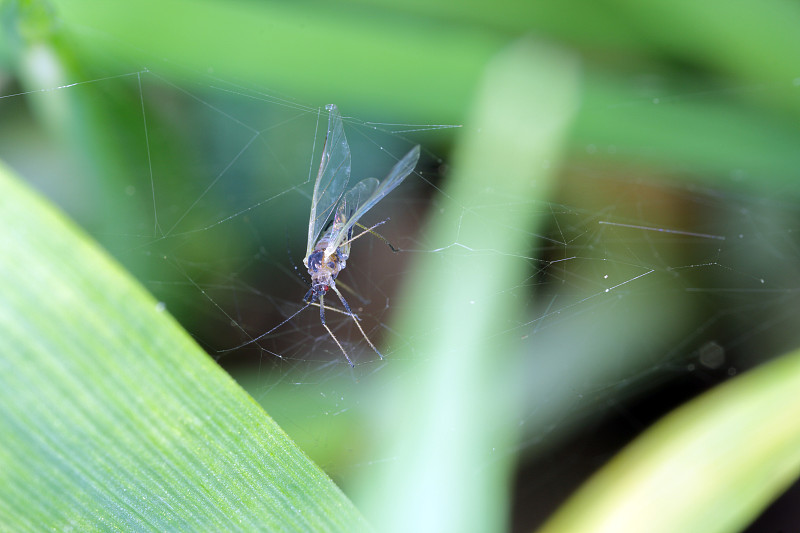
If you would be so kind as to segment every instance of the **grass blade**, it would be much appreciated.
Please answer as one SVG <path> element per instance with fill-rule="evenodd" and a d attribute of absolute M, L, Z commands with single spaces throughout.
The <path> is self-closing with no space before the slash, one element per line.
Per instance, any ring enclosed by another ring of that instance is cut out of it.
<path fill-rule="evenodd" d="M 0 354 L 0 434 L 4 435 L 0 455 L 0 521 L 7 530 L 21 531 L 33 529 L 202 531 L 271 530 L 351 531 L 368 529 L 363 519 L 335 485 L 191 339 L 148 294 L 69 222 L 12 178 L 4 167 L 0 167 Z"/>

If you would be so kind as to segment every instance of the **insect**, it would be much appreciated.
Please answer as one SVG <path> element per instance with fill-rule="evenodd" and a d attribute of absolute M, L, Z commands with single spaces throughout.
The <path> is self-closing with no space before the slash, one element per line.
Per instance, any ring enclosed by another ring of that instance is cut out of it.
<path fill-rule="evenodd" d="M 303 261 L 311 278 L 311 287 L 304 297 L 306 304 L 319 303 L 321 323 L 341 350 L 351 367 L 355 366 L 347 352 L 326 323 L 324 299 L 329 290 L 333 291 L 341 302 L 346 312 L 353 320 L 364 338 L 382 360 L 382 355 L 369 339 L 336 284 L 336 278 L 345 267 L 350 254 L 351 242 L 375 228 L 366 228 L 358 223 L 359 219 L 380 200 L 395 188 L 414 170 L 420 155 L 420 147 L 416 146 L 397 162 L 383 181 L 372 178 L 363 179 L 345 193 L 351 173 L 351 154 L 344 132 L 342 119 L 337 107 L 331 104 L 326 106 L 329 116 L 327 134 L 312 198 L 310 214 L 306 256 Z M 357 225 L 365 231 L 353 238 L 354 229 Z"/>

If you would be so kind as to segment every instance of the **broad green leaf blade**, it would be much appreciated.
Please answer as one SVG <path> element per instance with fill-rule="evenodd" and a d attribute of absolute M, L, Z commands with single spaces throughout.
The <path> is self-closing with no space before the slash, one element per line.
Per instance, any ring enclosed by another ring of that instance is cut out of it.
<path fill-rule="evenodd" d="M 618 532 L 622 531 L 723 533 L 741 531 L 800 475 L 800 403 L 797 392 L 800 388 L 800 352 L 795 352 L 737 378 L 703 395 L 664 418 L 611 461 L 576 493 L 538 533 L 575 532 Z"/>
<path fill-rule="evenodd" d="M 69 222 L 15 180 L 0 166 L 0 432 L 0 523 L 9 531 L 39 530 L 280 531 L 349 531 L 369 529 L 361 516 L 328 477 L 301 452 L 262 410 L 210 359 L 148 294 Z"/>

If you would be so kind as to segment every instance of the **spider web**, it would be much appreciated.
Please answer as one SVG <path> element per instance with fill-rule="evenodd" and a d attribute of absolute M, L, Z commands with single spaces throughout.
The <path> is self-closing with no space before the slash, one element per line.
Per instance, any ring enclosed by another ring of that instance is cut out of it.
<path fill-rule="evenodd" d="M 394 123 L 343 114 L 353 156 L 353 183 L 368 176 L 382 177 L 411 146 L 422 143 L 424 155 L 415 173 L 364 218 L 368 226 L 386 220 L 379 231 L 400 253 L 368 235 L 356 241 L 340 286 L 368 336 L 388 357 L 378 360 L 346 314 L 328 312 L 329 325 L 357 365 L 351 369 L 311 308 L 297 315 L 308 281 L 302 265 L 310 197 L 325 130 L 324 104 L 301 103 L 266 90 L 208 76 L 181 80 L 145 68 L 23 89 L 10 77 L 2 81 L 0 155 L 83 225 L 155 294 L 208 353 L 239 380 L 301 446 L 341 484 L 392 457 L 363 455 L 361 447 L 341 435 L 356 434 L 374 391 L 369 385 L 374 375 L 392 371 L 392 354 L 418 341 L 395 331 L 392 320 L 405 304 L 403 283 L 417 257 L 433 255 L 445 262 L 468 261 L 477 255 L 504 254 L 525 265 L 530 276 L 522 283 L 511 280 L 503 290 L 523 303 L 524 313 L 492 335 L 520 339 L 528 356 L 523 373 L 530 378 L 521 418 L 522 437 L 517 447 L 499 452 L 530 458 L 518 470 L 517 500 L 541 502 L 542 509 L 517 511 L 524 525 L 546 513 L 579 479 L 565 481 L 549 495 L 552 479 L 564 473 L 550 463 L 567 461 L 576 473 L 588 471 L 657 416 L 712 385 L 800 344 L 797 325 L 798 203 L 791 192 L 776 197 L 736 187 L 723 190 L 703 184 L 701 169 L 657 170 L 618 147 L 589 144 L 569 156 L 560 172 L 558 195 L 546 203 L 511 197 L 488 186 L 482 205 L 461 206 L 446 194 L 447 149 L 460 125 Z M 515 214 L 532 210 L 545 216 L 546 230 L 528 248 L 511 251 L 473 247 L 467 227 L 487 208 L 501 205 L 507 213 L 497 231 L 531 231 L 515 224 Z M 94 132 L 81 139 L 97 141 L 97 153 L 111 153 L 128 165 L 113 177 L 93 167 L 64 137 L 58 126 L 81 120 L 87 102 L 98 99 L 101 107 L 121 117 L 119 130 Z M 462 215 L 445 240 L 435 241 L 423 231 L 429 215 L 454 209 Z M 679 105 L 697 96 L 671 95 L 658 101 L 620 102 L 627 106 Z M 748 181 L 747 170 L 730 168 L 733 181 Z"/>

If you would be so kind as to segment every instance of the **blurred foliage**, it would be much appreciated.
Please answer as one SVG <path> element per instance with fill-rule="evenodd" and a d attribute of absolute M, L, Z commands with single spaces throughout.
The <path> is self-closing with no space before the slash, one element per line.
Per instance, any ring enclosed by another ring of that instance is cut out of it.
<path fill-rule="evenodd" d="M 295 366 L 261 354 L 256 377 L 237 367 L 249 354 L 221 358 L 310 456 L 323 466 L 379 525 L 417 519 L 414 489 L 428 471 L 433 493 L 449 492 L 436 528 L 499 530 L 507 525 L 515 463 L 547 452 L 584 426 L 603 403 L 622 401 L 660 383 L 636 379 L 654 367 L 651 353 L 670 351 L 708 316 L 726 312 L 681 294 L 682 286 L 630 296 L 617 313 L 585 312 L 527 340 L 549 297 L 584 298 L 567 287 L 538 287 L 540 303 L 507 301 L 504 286 L 527 291 L 542 261 L 553 258 L 531 205 L 573 205 L 573 218 L 593 220 L 612 203 L 618 219 L 638 221 L 646 208 L 650 222 L 665 227 L 709 226 L 724 235 L 738 211 L 689 208 L 659 183 L 686 180 L 691 188 L 713 188 L 725 197 L 797 198 L 794 175 L 800 165 L 796 57 L 800 6 L 786 2 L 657 1 L 475 2 L 225 2 L 176 0 L 97 4 L 86 0 L 8 1 L 0 7 L 0 95 L 27 94 L 0 98 L 0 157 L 71 215 L 143 282 L 212 355 L 241 341 L 241 332 L 219 317 L 261 332 L 281 321 L 304 292 L 284 257 L 301 253 L 307 207 L 301 184 L 312 168 L 319 106 L 335 101 L 348 117 L 367 117 L 386 124 L 464 124 L 464 128 L 391 135 L 353 118 L 346 124 L 360 174 L 380 174 L 393 154 L 418 141 L 429 151 L 420 175 L 438 187 L 429 224 L 411 242 L 440 247 L 457 242 L 483 249 L 493 233 L 513 229 L 495 261 L 463 253 L 416 261 L 407 283 L 393 298 L 397 327 L 392 360 L 387 366 L 359 365 L 351 380 L 336 362 L 328 366 L 312 358 L 309 338 L 290 337 L 275 351 L 309 363 Z M 541 56 L 518 64 L 520 77 L 507 83 L 536 88 L 511 98 L 500 84 L 486 90 L 491 66 L 525 35 L 567 51 L 555 67 Z M 680 242 L 651 256 L 647 245 L 608 244 L 606 255 L 630 254 L 636 265 L 693 264 L 692 245 Z M 757 337 L 737 366 L 744 369 L 799 344 L 794 317 L 781 323 L 781 336 Z M 565 140 L 557 127 L 540 143 L 552 147 L 550 172 L 514 167 L 528 155 L 537 123 L 554 119 L 572 120 Z M 744 271 L 769 271 L 773 287 L 796 287 L 795 273 L 782 262 L 756 268 L 753 248 L 731 248 L 730 257 Z M 652 198 L 643 207 L 608 179 L 579 179 L 586 166 L 594 177 L 626 176 Z M 395 473 L 375 465 L 354 473 L 346 467 L 388 458 L 387 441 L 396 441 Z M 576 417 L 574 397 L 590 383 L 621 383 L 588 399 Z M 729 530 L 741 530 L 769 500 L 765 497 L 752 507 L 730 499 L 720 504 L 748 509 Z M 576 114 L 550 102 L 541 87 L 566 95 L 578 90 Z M 524 531 L 544 518 L 517 503 L 515 525 Z M 795 219 L 766 205 L 761 213 L 778 227 L 790 227 Z M 314 366 L 313 377 L 326 383 L 325 396 L 298 388 Z M 454 168 L 443 183 L 436 171 L 452 148 Z M 481 114 L 482 104 L 500 98 L 512 109 Z M 561 70 L 575 59 L 580 63 L 580 86 Z M 528 258 L 528 273 L 510 268 L 501 258 Z M 492 460 L 486 431 L 506 456 Z M 422 210 L 408 209 L 404 218 L 422 226 Z M 643 272 L 615 264 L 622 280 Z M 459 331 L 473 348 L 460 359 Z M 761 494 L 775 495 L 787 483 L 783 478 Z M 519 442 L 548 441 L 534 451 Z M 459 424 L 448 438 L 445 418 Z M 473 465 L 480 448 L 488 465 Z M 477 298 L 483 302 L 476 312 L 466 306 Z M 789 315 L 790 301 L 773 314 Z M 487 356 L 503 359 L 487 370 Z M 685 368 L 680 354 L 669 363 Z M 530 130 L 513 122 L 524 116 Z M 321 416 L 341 409 L 343 417 Z M 587 279 L 598 272 L 575 272 Z"/>
<path fill-rule="evenodd" d="M 671 413 L 646 432 L 594 476 L 539 532 L 546 533 L 581 531 L 718 532 L 738 531 L 793 482 L 800 473 L 800 405 L 795 396 L 800 382 L 800 351 L 796 351 L 723 385 Z"/>

